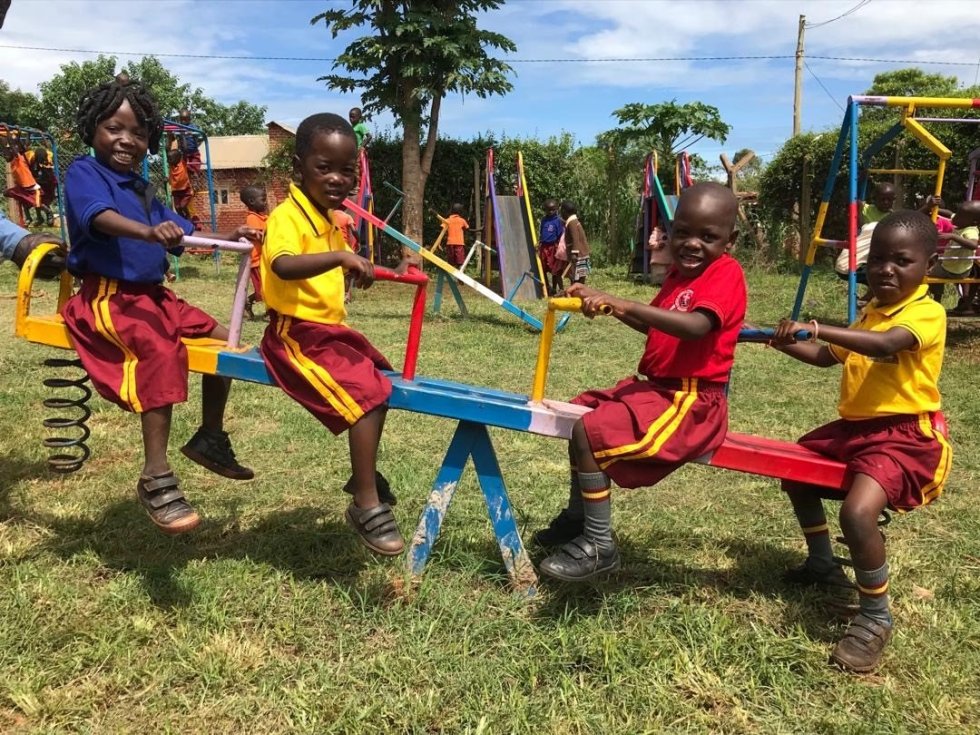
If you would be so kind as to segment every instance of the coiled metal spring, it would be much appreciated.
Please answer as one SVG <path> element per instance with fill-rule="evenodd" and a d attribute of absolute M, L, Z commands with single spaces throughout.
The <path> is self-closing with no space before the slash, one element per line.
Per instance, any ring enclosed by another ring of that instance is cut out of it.
<path fill-rule="evenodd" d="M 43 385 L 47 388 L 59 390 L 71 390 L 75 395 L 52 396 L 42 401 L 45 408 L 67 411 L 69 415 L 43 418 L 43 427 L 60 434 L 43 439 L 44 446 L 55 452 L 48 457 L 49 468 L 55 472 L 65 474 L 79 470 L 90 455 L 90 449 L 86 443 L 91 433 L 87 423 L 92 411 L 87 404 L 92 395 L 92 389 L 86 385 L 90 378 L 78 359 L 51 358 L 44 361 L 45 368 L 77 368 L 82 370 L 82 375 L 76 378 L 66 377 L 51 377 L 43 380 Z M 72 430 L 65 436 L 65 430 Z"/>

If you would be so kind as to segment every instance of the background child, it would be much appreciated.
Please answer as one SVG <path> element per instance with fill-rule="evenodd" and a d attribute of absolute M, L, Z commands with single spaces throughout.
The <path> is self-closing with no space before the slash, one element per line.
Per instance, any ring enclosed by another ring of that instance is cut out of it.
<path fill-rule="evenodd" d="M 550 278 L 550 284 L 546 284 L 550 290 L 551 295 L 560 293 L 564 287 L 562 275 L 566 265 L 566 261 L 559 261 L 557 257 L 557 248 L 565 229 L 564 223 L 558 213 L 559 204 L 556 199 L 551 198 L 544 202 L 544 209 L 545 215 L 541 222 L 539 240 L 539 255 L 546 277 Z"/>
<path fill-rule="evenodd" d="M 465 207 L 460 203 L 454 203 L 451 208 L 451 212 L 445 223 L 447 229 L 446 244 L 446 261 L 458 269 L 463 265 L 466 256 L 465 245 L 465 232 L 470 228 L 467 221 L 462 215 Z"/>
<path fill-rule="evenodd" d="M 154 98 L 136 81 L 124 84 L 114 81 L 91 90 L 82 98 L 77 116 L 80 138 L 94 150 L 94 157 L 80 156 L 68 167 L 65 183 L 66 208 L 71 244 L 67 269 L 81 281 L 81 288 L 65 305 L 62 315 L 82 363 L 99 394 L 126 410 L 140 414 L 145 462 L 137 486 L 137 496 L 154 523 L 167 534 L 185 533 L 198 525 L 200 519 L 179 488 L 178 478 L 170 468 L 167 455 L 173 404 L 186 401 L 188 369 L 183 337 L 227 338 L 228 331 L 207 314 L 180 299 L 162 284 L 169 265 L 168 251 L 179 253 L 181 239 L 195 230 L 192 224 L 154 199 L 151 185 L 133 172 L 149 151 L 156 152 L 164 128 Z M 206 374 L 202 379 L 202 425 L 181 451 L 190 459 L 212 471 L 233 479 L 251 479 L 254 472 L 238 463 L 222 424 L 230 380 Z M 243 228 L 221 238 L 232 239 L 256 234 Z"/>
<path fill-rule="evenodd" d="M 186 219 L 192 220 L 189 207 L 193 197 L 193 192 L 187 168 L 180 150 L 172 149 L 167 152 L 169 171 L 169 183 L 171 190 L 172 201 L 176 212 Z"/>
<path fill-rule="evenodd" d="M 30 169 L 29 163 L 25 154 L 26 149 L 22 140 L 18 139 L 8 140 L 7 145 L 0 151 L 7 162 L 14 184 L 5 191 L 5 196 L 18 202 L 21 214 L 21 226 L 31 226 L 44 223 L 35 221 L 34 212 L 41 207 L 41 191 Z"/>
<path fill-rule="evenodd" d="M 33 150 L 33 155 L 30 162 L 31 166 L 31 171 L 40 189 L 40 205 L 39 210 L 44 219 L 38 222 L 39 226 L 54 226 L 54 217 L 51 207 L 57 196 L 57 177 L 54 169 L 53 156 L 49 147 L 50 143 L 45 137 L 40 145 Z"/>
<path fill-rule="evenodd" d="M 240 193 L 240 199 L 247 209 L 245 226 L 263 234 L 263 238 L 266 230 L 267 212 L 267 194 L 264 188 L 252 184 L 243 188 Z M 254 303 L 263 301 L 260 267 L 262 243 L 262 239 L 257 239 L 254 243 L 250 255 L 250 279 L 252 287 L 252 292 L 246 300 L 245 310 L 250 319 L 255 319 L 253 308 Z"/>
<path fill-rule="evenodd" d="M 576 206 L 573 202 L 566 200 L 561 203 L 560 213 L 564 221 L 565 229 L 564 236 L 572 283 L 584 284 L 591 269 L 590 248 L 584 229 L 578 218 Z"/>
<path fill-rule="evenodd" d="M 331 214 L 342 206 L 355 181 L 357 149 L 354 129 L 339 115 L 322 113 L 303 119 L 296 132 L 294 175 L 288 198 L 271 213 L 262 258 L 262 280 L 271 319 L 260 347 L 270 374 L 279 386 L 336 435 L 347 430 L 353 476 L 344 488 L 354 496 L 344 516 L 370 550 L 383 555 L 397 555 L 405 546 L 390 507 L 396 501 L 375 466 L 392 384 L 381 371 L 392 367 L 362 334 L 345 326 L 344 271 L 351 273 L 359 286 L 367 287 L 374 281 L 373 263 L 351 252 Z"/>
<path fill-rule="evenodd" d="M 746 308 L 746 288 L 741 266 L 727 253 L 736 241 L 737 200 L 728 188 L 708 181 L 688 187 L 679 198 L 670 240 L 673 264 L 661 289 L 648 305 L 619 298 L 573 283 L 566 293 L 583 299 L 583 313 L 590 317 L 607 305 L 618 320 L 647 336 L 646 347 L 638 368 L 639 377 L 626 378 L 611 389 L 583 392 L 572 402 L 595 409 L 575 423 L 569 447 L 571 476 L 568 506 L 533 540 L 544 547 L 564 544 L 559 551 L 541 562 L 541 572 L 565 581 L 585 580 L 617 569 L 620 562 L 611 529 L 610 480 L 625 488 L 653 485 L 685 463 L 720 446 L 727 432 L 727 403 L 725 390 Z"/>
<path fill-rule="evenodd" d="M 364 122 L 361 108 L 356 107 L 349 110 L 348 118 L 356 136 L 356 144 L 358 149 L 369 146 L 371 140 L 371 135 L 365 122 Z"/>
<path fill-rule="evenodd" d="M 892 211 L 896 197 L 896 190 L 894 184 L 887 182 L 883 182 L 876 185 L 872 194 L 871 201 L 863 203 L 861 209 L 861 225 L 879 221 Z"/>
<path fill-rule="evenodd" d="M 952 218 L 953 232 L 940 235 L 940 240 L 947 244 L 943 259 L 938 261 L 931 274 L 942 278 L 959 279 L 968 277 L 978 272 L 975 259 L 980 239 L 980 201 L 966 201 L 960 204 Z M 959 302 L 951 312 L 956 315 L 975 315 L 978 309 L 973 294 L 975 290 L 968 284 L 963 284 Z M 934 297 L 941 299 L 945 284 L 936 284 L 932 287 Z"/>
<path fill-rule="evenodd" d="M 873 299 L 849 328 L 782 321 L 771 344 L 800 361 L 819 367 L 843 364 L 838 412 L 840 419 L 808 433 L 798 441 L 803 446 L 847 464 L 847 493 L 840 510 L 840 524 L 853 561 L 861 609 L 830 656 L 833 662 L 850 671 L 861 673 L 876 669 L 894 625 L 888 604 L 888 570 L 884 543 L 877 527 L 878 516 L 886 506 L 904 513 L 939 497 L 951 464 L 951 445 L 930 419 L 941 408 L 938 384 L 945 344 L 946 322 L 942 306 L 929 297 L 923 280 L 936 259 L 937 232 L 931 220 L 920 212 L 905 210 L 886 216 L 874 229 L 867 273 Z M 786 580 L 798 584 L 849 585 L 846 576 L 834 557 L 819 488 L 784 480 L 783 488 L 788 494 L 806 540 L 809 555 L 803 565 L 786 573 Z M 828 344 L 794 343 L 793 334 L 805 328 Z"/>
<path fill-rule="evenodd" d="M 189 174 L 199 174 L 202 169 L 202 160 L 200 150 L 200 144 L 195 134 L 189 131 L 182 131 L 176 135 L 177 147 L 181 153 Z M 179 113 L 179 121 L 182 125 L 189 126 L 193 126 L 191 112 L 187 109 L 182 109 Z"/>

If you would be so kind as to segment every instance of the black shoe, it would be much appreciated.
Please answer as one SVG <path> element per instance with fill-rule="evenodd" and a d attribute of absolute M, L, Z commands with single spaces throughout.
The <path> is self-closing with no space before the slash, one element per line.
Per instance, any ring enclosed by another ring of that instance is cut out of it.
<path fill-rule="evenodd" d="M 181 452 L 188 458 L 215 473 L 231 479 L 242 480 L 248 480 L 254 478 L 254 472 L 249 468 L 243 466 L 237 462 L 227 433 L 222 431 L 214 432 L 201 427 L 187 443 L 181 448 Z"/>
<path fill-rule="evenodd" d="M 574 518 L 566 507 L 550 523 L 548 527 L 534 532 L 531 540 L 531 544 L 544 548 L 556 548 L 568 543 L 584 533 L 584 518 Z"/>
<path fill-rule="evenodd" d="M 850 580 L 841 565 L 835 563 L 824 569 L 817 567 L 809 557 L 801 565 L 789 569 L 784 572 L 782 577 L 784 582 L 791 585 L 804 587 L 817 586 L 832 588 L 841 588 L 854 589 L 855 585 Z"/>
<path fill-rule="evenodd" d="M 539 568 L 542 573 L 559 580 L 571 582 L 586 581 L 616 571 L 620 565 L 620 557 L 615 546 L 606 551 L 600 551 L 596 545 L 582 535 L 563 546 L 559 551 L 541 562 Z"/>
<path fill-rule="evenodd" d="M 386 478 L 379 472 L 379 471 L 375 471 L 377 492 L 380 503 L 393 507 L 397 505 L 397 499 L 394 495 Z M 354 494 L 354 480 L 352 476 L 343 487 L 343 491 L 353 496 Z"/>

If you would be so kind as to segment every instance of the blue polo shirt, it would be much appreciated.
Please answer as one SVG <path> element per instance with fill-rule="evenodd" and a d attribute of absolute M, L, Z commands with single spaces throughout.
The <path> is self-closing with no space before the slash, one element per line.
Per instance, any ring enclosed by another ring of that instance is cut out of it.
<path fill-rule="evenodd" d="M 68 270 L 75 276 L 93 274 L 136 283 L 161 283 L 169 267 L 167 252 L 163 247 L 142 240 L 106 235 L 92 228 L 93 219 L 103 211 L 112 210 L 129 219 L 154 226 L 165 221 L 176 222 L 188 236 L 194 232 L 194 225 L 162 204 L 153 196 L 154 186 L 132 172 L 118 173 L 89 156 L 75 158 L 67 170 L 64 187 L 70 246 L 67 262 Z M 171 251 L 178 255 L 182 248 Z"/>

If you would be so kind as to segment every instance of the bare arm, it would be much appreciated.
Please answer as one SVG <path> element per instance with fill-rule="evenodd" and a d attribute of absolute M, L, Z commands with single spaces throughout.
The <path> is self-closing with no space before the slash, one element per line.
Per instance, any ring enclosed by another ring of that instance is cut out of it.
<path fill-rule="evenodd" d="M 890 357 L 900 352 L 915 348 L 917 344 L 915 335 L 905 328 L 895 327 L 883 332 L 878 332 L 825 325 L 819 325 L 818 330 L 818 337 L 824 341 L 855 353 L 874 358 Z M 796 343 L 793 336 L 797 332 L 812 329 L 811 325 L 783 319 L 778 326 L 772 342 L 773 346 L 802 361 L 819 366 L 828 366 L 837 362 L 826 346 L 804 343 Z"/>
<path fill-rule="evenodd" d="M 354 275 L 356 285 L 366 288 L 374 281 L 374 267 L 368 260 L 348 251 L 331 252 L 299 255 L 281 255 L 272 260 L 271 269 L 282 280 L 299 280 L 314 277 L 339 267 L 349 271 Z"/>
<path fill-rule="evenodd" d="M 130 219 L 113 210 L 106 209 L 95 216 L 92 221 L 92 228 L 103 234 L 115 237 L 123 237 L 145 241 L 149 243 L 169 248 L 177 247 L 184 236 L 184 230 L 174 222 L 165 221 L 153 226 Z"/>
<path fill-rule="evenodd" d="M 697 310 L 690 312 L 672 311 L 620 298 L 575 283 L 566 290 L 569 296 L 583 298 L 583 313 L 587 316 L 595 316 L 604 305 L 612 309 L 611 314 L 626 325 L 645 334 L 653 328 L 682 340 L 694 340 L 703 337 L 718 325 L 716 318 L 707 311 Z"/>

